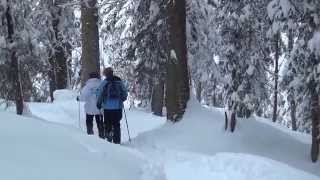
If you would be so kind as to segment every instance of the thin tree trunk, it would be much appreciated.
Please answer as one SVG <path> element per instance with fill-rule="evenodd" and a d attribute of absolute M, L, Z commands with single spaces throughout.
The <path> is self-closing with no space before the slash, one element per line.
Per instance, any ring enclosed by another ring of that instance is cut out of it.
<path fill-rule="evenodd" d="M 159 80 L 159 82 L 155 82 L 154 85 L 152 95 L 152 103 L 151 101 L 152 111 L 153 113 L 158 116 L 162 116 L 163 115 L 162 108 L 163 110 L 164 100 L 164 82 L 163 80 Z"/>
<path fill-rule="evenodd" d="M 199 81 L 196 87 L 196 97 L 199 103 L 200 102 L 201 104 L 201 99 L 202 99 L 201 95 L 202 91 L 202 83 Z"/>
<path fill-rule="evenodd" d="M 296 104 L 294 92 L 293 90 L 290 90 L 289 95 L 291 96 L 290 103 L 290 108 L 291 112 L 290 113 L 292 125 L 292 130 L 295 131 L 297 130 L 297 126 L 296 113 Z M 294 42 L 294 37 L 293 30 L 291 29 L 289 30 L 288 39 L 288 51 L 290 59 L 291 57 L 291 53 L 293 48 Z"/>
<path fill-rule="evenodd" d="M 96 72 L 100 73 L 99 42 L 98 19 L 98 10 L 96 6 L 97 2 L 97 0 L 88 0 L 87 3 L 82 3 L 81 8 L 81 17 L 82 27 L 81 31 L 82 39 L 82 55 L 81 60 L 82 64 L 81 71 L 81 84 L 84 85 L 84 84 L 87 80 L 90 72 Z"/>
<path fill-rule="evenodd" d="M 181 120 L 184 113 L 190 96 L 188 67 L 187 56 L 186 33 L 186 4 L 185 0 L 181 0 L 177 1 L 170 1 L 168 12 L 169 18 L 169 43 L 171 48 L 170 51 L 170 62 L 167 63 L 166 92 L 167 119 L 175 122 Z"/>
<path fill-rule="evenodd" d="M 216 93 L 214 92 L 212 96 L 212 106 L 215 106 L 213 107 L 217 106 Z"/>
<path fill-rule="evenodd" d="M 318 160 L 319 152 L 319 124 L 320 126 L 319 121 L 319 97 L 315 90 L 315 85 L 314 83 L 310 86 L 314 86 L 312 89 L 311 94 L 311 105 L 312 131 L 312 141 L 311 154 L 311 158 L 312 162 L 316 162 Z"/>
<path fill-rule="evenodd" d="M 236 110 L 234 110 L 231 112 L 230 123 L 230 128 L 231 132 L 234 132 L 235 131 L 236 123 L 237 122 L 236 119 Z"/>
<path fill-rule="evenodd" d="M 12 86 L 13 89 L 11 90 L 14 92 L 15 96 L 16 112 L 18 115 L 22 115 L 23 111 L 23 95 L 22 91 L 21 82 L 20 72 L 18 59 L 16 55 L 16 52 L 14 48 L 11 48 L 10 51 L 10 57 L 11 61 L 10 66 L 10 74 Z M 7 0 L 6 18 L 7 22 L 8 36 L 8 41 L 9 43 L 13 43 L 14 29 L 13 20 L 10 7 L 10 3 L 9 0 Z"/>
<path fill-rule="evenodd" d="M 293 131 L 297 131 L 297 127 L 296 112 L 296 105 L 295 100 L 291 100 L 290 104 L 291 106 L 291 110 L 290 114 L 292 123 L 292 129 Z"/>
<path fill-rule="evenodd" d="M 231 132 L 234 132 L 236 125 L 237 118 L 236 120 L 236 118 L 238 105 L 237 101 L 230 97 L 229 98 L 228 109 L 231 114 L 230 117 L 230 126 Z M 238 85 L 237 87 L 238 82 L 237 75 L 237 70 L 235 69 L 233 69 L 231 75 L 232 83 L 232 93 L 235 92 L 236 92 Z"/>
<path fill-rule="evenodd" d="M 50 68 L 48 73 L 49 79 L 49 87 L 50 99 L 52 103 L 54 100 L 54 98 L 53 94 L 56 89 L 56 84 L 55 69 L 54 58 L 52 57 L 50 57 L 49 60 L 50 67 L 48 68 Z"/>
<path fill-rule="evenodd" d="M 217 102 L 216 91 L 216 83 L 214 80 L 213 86 L 212 99 L 211 100 L 212 102 L 212 106 L 217 106 Z"/>
<path fill-rule="evenodd" d="M 226 111 L 225 114 L 225 132 L 228 128 L 228 116 Z"/>
<path fill-rule="evenodd" d="M 236 127 L 237 121 L 236 117 L 237 113 L 237 109 L 238 105 L 235 101 L 231 100 L 233 101 L 231 105 L 231 106 L 230 110 L 231 109 L 230 124 L 230 128 L 231 132 L 234 132 Z"/>
<path fill-rule="evenodd" d="M 275 62 L 274 79 L 275 86 L 274 89 L 274 97 L 273 110 L 273 114 L 272 121 L 275 122 L 276 122 L 277 118 L 277 113 L 278 95 L 278 79 L 279 67 L 278 67 L 280 52 L 280 33 L 278 32 L 275 36 Z"/>

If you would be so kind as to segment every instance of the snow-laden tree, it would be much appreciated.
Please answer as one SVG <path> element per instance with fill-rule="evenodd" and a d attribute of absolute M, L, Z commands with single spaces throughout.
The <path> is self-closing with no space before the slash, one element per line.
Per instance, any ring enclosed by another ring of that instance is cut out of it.
<path fill-rule="evenodd" d="M 188 9 L 187 14 L 187 30 L 188 54 L 190 69 L 190 75 L 192 80 L 196 95 L 198 101 L 206 104 L 219 105 L 223 105 L 218 103 L 219 91 L 218 87 L 222 85 L 221 75 L 219 71 L 218 65 L 214 58 L 219 48 L 219 37 L 216 30 L 218 26 L 215 21 L 216 15 L 217 17 L 216 4 L 212 2 L 204 2 L 200 0 L 193 1 L 189 0 L 187 4 Z"/>
<path fill-rule="evenodd" d="M 164 92 L 166 92 L 167 112 L 169 119 L 175 120 L 181 118 L 188 98 L 189 88 L 187 61 L 186 45 L 182 44 L 186 40 L 185 35 L 185 2 L 175 2 L 148 0 L 144 1 L 138 0 L 120 2 L 115 6 L 105 7 L 102 33 L 104 37 L 104 47 L 110 64 L 124 76 L 128 78 L 132 98 L 140 101 L 140 106 L 147 107 L 151 99 L 152 110 L 157 114 L 161 114 L 163 104 Z M 166 91 L 164 91 L 164 83 L 166 87 Z"/>
<path fill-rule="evenodd" d="M 67 62 L 71 62 L 71 53 L 66 53 L 71 51 L 73 44 L 76 40 L 74 38 L 76 34 L 73 27 L 74 23 L 72 8 L 64 4 L 59 4 L 60 16 L 54 17 L 53 12 L 53 1 L 45 0 L 38 0 L 34 1 L 0 1 L 3 2 L 8 2 L 0 5 L 5 10 L 8 5 L 11 7 L 10 14 L 12 18 L 14 34 L 12 43 L 9 43 L 7 23 L 8 21 L 6 17 L 5 11 L 0 11 L 4 26 L 0 26 L 2 38 L 1 48 L 1 66 L 6 71 L 1 71 L 2 81 L 4 89 L 0 89 L 5 93 L 1 93 L 1 97 L 9 100 L 13 100 L 14 95 L 10 81 L 9 67 L 10 52 L 15 51 L 18 63 L 19 73 L 15 73 L 20 76 L 23 95 L 23 99 L 27 101 L 43 101 L 48 97 L 49 79 L 47 75 L 51 73 L 50 59 L 55 63 L 57 68 L 52 74 L 58 74 L 62 67 L 66 67 L 69 66 Z M 57 47 L 63 47 L 64 59 L 65 59 L 64 64 L 58 63 L 56 56 L 55 55 L 62 52 L 57 51 Z M 64 84 L 71 79 L 69 77 L 65 72 L 62 78 Z M 60 23 L 54 29 L 54 22 L 59 19 Z M 52 80 L 61 82 L 58 77 Z"/>
<path fill-rule="evenodd" d="M 312 124 L 312 141 L 311 158 L 313 162 L 317 161 L 319 153 L 319 119 L 319 104 L 320 82 L 320 74 L 319 70 L 320 62 L 320 58 L 318 50 L 318 44 L 317 40 L 319 40 L 317 35 L 319 31 L 320 25 L 320 2 L 315 0 L 311 0 L 309 1 L 305 0 L 302 5 L 303 9 L 299 11 L 303 11 L 303 19 L 302 23 L 305 25 L 304 32 L 301 36 L 302 39 L 299 38 L 302 48 L 296 49 L 297 53 L 305 57 L 304 58 L 303 61 L 299 63 L 299 67 L 306 67 L 303 69 L 301 69 L 303 73 L 302 78 L 302 82 L 306 88 L 306 91 L 310 98 L 306 98 L 303 100 L 309 100 L 308 106 L 308 110 L 303 112 L 307 112 L 312 116 L 304 116 L 311 120 Z M 304 52 L 299 51 L 302 49 Z"/>
<path fill-rule="evenodd" d="M 265 38 L 266 28 L 264 22 L 266 18 L 266 1 L 219 1 L 219 14 L 218 18 L 219 26 L 219 33 L 221 37 L 221 48 L 219 55 L 223 62 L 227 80 L 226 79 L 225 87 L 227 99 L 227 105 L 231 115 L 231 131 L 234 130 L 236 122 L 236 115 L 243 117 L 249 117 L 254 111 L 258 111 L 266 98 L 267 98 L 267 93 L 265 84 L 266 80 L 266 67 L 269 60 L 268 54 L 268 50 L 265 45 L 266 41 Z"/>
<path fill-rule="evenodd" d="M 268 36 L 274 40 L 275 44 L 273 49 L 275 53 L 275 62 L 274 66 L 276 71 L 273 75 L 275 83 L 274 95 L 273 112 L 273 120 L 276 121 L 277 119 L 281 121 L 285 121 L 289 111 L 290 117 L 290 125 L 294 131 L 297 129 L 296 114 L 296 98 L 294 89 L 287 85 L 293 80 L 294 73 L 291 64 L 291 53 L 293 48 L 294 40 L 294 36 L 296 32 L 298 16 L 295 6 L 292 1 L 286 0 L 272 0 L 268 5 L 268 15 L 270 20 L 272 21 L 272 25 L 269 30 Z M 278 95 L 282 95 L 286 96 L 287 103 L 282 107 L 278 108 L 280 103 L 277 102 L 277 98 L 282 97 Z M 282 56 L 284 60 L 284 67 L 281 73 L 278 73 L 280 68 L 279 57 Z M 280 81 L 280 87 L 278 87 L 278 78 Z M 279 112 L 283 112 L 280 115 Z"/>
<path fill-rule="evenodd" d="M 293 44 L 291 53 L 287 63 L 284 75 L 284 80 L 287 85 L 288 95 L 293 99 L 290 101 L 296 101 L 295 105 L 297 118 L 297 128 L 306 132 L 312 132 L 312 144 L 311 155 L 312 161 L 316 161 L 319 153 L 319 94 L 319 78 L 320 76 L 318 68 L 320 61 L 316 50 L 317 48 L 317 32 L 319 31 L 320 23 L 319 19 L 320 15 L 320 2 L 315 0 L 305 0 L 301 1 L 289 1 L 293 12 L 294 22 L 296 25 L 296 40 Z M 286 22 L 290 24 L 290 20 Z"/>
<path fill-rule="evenodd" d="M 166 53 L 165 46 L 167 35 L 167 31 L 164 14 L 164 1 L 153 1 L 149 0 L 145 1 L 133 0 L 132 1 L 120 2 L 116 5 L 111 7 L 105 7 L 102 13 L 104 17 L 104 23 L 102 29 L 102 34 L 104 38 L 104 48 L 108 61 L 122 76 L 126 77 L 129 84 L 129 88 L 134 99 L 138 101 L 140 106 L 144 107 L 148 106 L 155 88 L 152 88 L 158 84 L 163 84 L 164 78 L 164 65 L 167 54 Z"/>

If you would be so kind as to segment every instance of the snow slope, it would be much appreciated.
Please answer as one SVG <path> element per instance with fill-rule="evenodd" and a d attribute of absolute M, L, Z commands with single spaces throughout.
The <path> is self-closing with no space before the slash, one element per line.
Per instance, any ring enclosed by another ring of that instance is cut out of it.
<path fill-rule="evenodd" d="M 83 106 L 83 102 L 79 104 L 76 100 L 77 93 L 73 91 L 67 90 L 59 90 L 54 92 L 54 96 L 55 100 L 54 103 L 28 103 L 28 106 L 33 116 L 51 122 L 67 125 L 72 127 L 79 128 L 79 125 L 82 131 L 86 132 L 85 121 L 85 115 Z M 166 122 L 165 118 L 153 116 L 152 114 L 141 111 L 133 111 L 126 109 L 126 111 L 130 133 L 131 138 L 135 137 L 142 132 L 148 131 L 160 126 Z M 125 122 L 123 116 L 123 121 L 121 121 L 122 138 L 122 142 L 128 141 L 128 136 Z M 80 125 L 79 122 L 79 115 L 80 117 Z M 95 127 L 94 130 L 98 130 Z M 80 115 L 79 112 L 79 107 L 80 109 Z"/>
<path fill-rule="evenodd" d="M 259 122 L 254 119 L 240 120 L 237 126 L 236 133 L 224 132 L 224 117 L 220 110 L 211 110 L 201 107 L 195 100 L 191 100 L 184 118 L 180 123 L 172 124 L 167 124 L 163 127 L 143 134 L 137 137 L 134 142 L 134 147 L 146 152 L 163 151 L 173 150 L 179 152 L 184 152 L 200 154 L 210 159 L 214 162 L 221 157 L 220 153 L 229 154 L 230 164 L 235 163 L 235 169 L 243 168 L 242 164 L 236 162 L 241 162 L 241 159 L 247 162 L 247 164 L 253 163 L 254 166 L 262 167 L 259 169 L 253 168 L 251 173 L 260 173 L 264 175 L 265 165 L 257 163 L 260 162 L 269 163 L 278 168 L 269 168 L 270 172 L 277 172 L 281 174 L 283 179 L 291 179 L 299 176 L 292 176 L 294 170 L 280 172 L 276 169 L 288 169 L 288 166 L 320 176 L 320 167 L 319 163 L 313 164 L 309 159 L 309 154 L 310 146 L 300 141 L 288 134 L 267 124 Z M 312 176 L 303 179 L 320 179 Z M 249 154 L 253 156 L 245 156 L 241 154 Z M 283 163 L 282 168 L 279 167 L 280 162 Z M 256 158 L 243 158 L 255 156 Z M 223 162 L 228 165 L 227 161 Z M 261 175 L 260 179 L 264 179 Z M 272 179 L 272 177 L 266 176 Z M 251 160 L 256 159 L 256 161 Z"/>
<path fill-rule="evenodd" d="M 0 153 L 0 179 L 7 180 L 19 180 L 24 179 L 31 180 L 73 180 L 96 180 L 100 179 L 121 180 L 161 180 L 166 179 L 161 168 L 155 166 L 150 162 L 144 158 L 142 154 L 136 151 L 116 145 L 110 144 L 93 136 L 88 136 L 74 128 L 70 128 L 45 122 L 41 120 L 17 116 L 6 112 L 0 112 L 1 121 L 0 132 L 0 140 L 1 144 Z"/>
<path fill-rule="evenodd" d="M 177 124 L 165 123 L 165 119 L 153 116 L 149 113 L 137 110 L 127 111 L 130 128 L 134 138 L 133 143 L 122 146 L 110 144 L 96 136 L 87 136 L 83 130 L 78 130 L 78 104 L 74 100 L 74 92 L 61 91 L 55 96 L 59 96 L 53 104 L 29 103 L 29 107 L 33 118 L 22 118 L 6 112 L 0 112 L 2 124 L 0 128 L 0 140 L 5 147 L 0 149 L 0 168 L 6 173 L 0 173 L 0 179 L 77 179 L 105 179 L 116 180 L 120 179 L 163 180 L 210 180 L 214 179 L 225 180 L 319 180 L 319 164 L 314 164 L 309 161 L 309 146 L 305 136 L 302 142 L 298 133 L 294 135 L 270 124 L 262 123 L 263 119 L 242 120 L 237 126 L 237 130 L 234 134 L 224 131 L 224 118 L 221 109 L 210 109 L 201 107 L 193 98 L 189 104 L 183 120 Z M 123 122 L 122 132 L 125 140 L 126 136 L 126 129 Z M 84 127 L 84 115 L 80 123 Z"/>
<path fill-rule="evenodd" d="M 257 156 L 237 153 L 219 153 L 212 156 L 208 155 L 186 152 L 170 150 L 150 149 L 143 148 L 142 152 L 147 155 L 156 162 L 163 164 L 163 168 L 167 178 L 167 180 L 178 180 L 182 179 L 191 180 L 236 180 L 290 180 L 319 180 L 319 178 L 275 161 Z"/>

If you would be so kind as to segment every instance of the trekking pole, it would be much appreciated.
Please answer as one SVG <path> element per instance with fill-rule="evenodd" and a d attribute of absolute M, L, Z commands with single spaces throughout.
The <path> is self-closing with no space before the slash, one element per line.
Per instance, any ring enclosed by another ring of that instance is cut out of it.
<path fill-rule="evenodd" d="M 80 100 L 78 100 L 78 125 L 80 130 L 82 130 L 81 127 L 81 122 L 80 124 L 81 118 L 81 114 L 80 109 L 81 111 L 80 107 L 81 108 Z"/>
<path fill-rule="evenodd" d="M 124 113 L 125 117 L 126 124 L 128 136 L 129 137 L 129 141 L 131 144 L 131 139 L 129 129 L 127 118 L 125 108 L 123 108 Z"/>

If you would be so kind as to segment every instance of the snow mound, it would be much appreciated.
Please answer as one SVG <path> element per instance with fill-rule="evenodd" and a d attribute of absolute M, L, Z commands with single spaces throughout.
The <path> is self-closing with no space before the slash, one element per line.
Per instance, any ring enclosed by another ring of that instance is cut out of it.
<path fill-rule="evenodd" d="M 296 140 L 301 142 L 307 145 L 311 145 L 311 142 L 312 138 L 310 134 L 303 133 L 296 131 L 292 131 L 292 130 L 281 125 L 277 123 L 274 123 L 268 119 L 256 116 L 254 119 L 255 120 L 262 123 L 266 124 L 287 134 L 291 136 L 296 139 Z"/>
<path fill-rule="evenodd" d="M 39 179 L 54 180 L 60 179 L 63 180 L 71 179 L 82 180 L 99 180 L 103 179 L 118 180 L 161 180 L 166 179 L 161 168 L 144 158 L 142 154 L 136 151 L 116 145 L 110 144 L 93 136 L 88 136 L 80 133 L 75 129 L 52 124 L 43 121 L 25 117 L 18 116 L 4 112 L 0 112 L 1 121 L 0 132 L 0 140 L 1 144 L 0 153 L 0 179 L 11 180 L 26 179 L 41 180 Z"/>
<path fill-rule="evenodd" d="M 71 100 L 75 101 L 77 96 L 78 96 L 77 92 L 72 90 L 64 89 L 60 90 L 58 90 L 54 91 L 53 96 L 55 101 L 62 101 Z"/>
<path fill-rule="evenodd" d="M 181 122 L 173 124 L 168 123 L 162 127 L 152 131 L 141 134 L 134 141 L 134 147 L 139 149 L 144 148 L 167 150 L 169 149 L 175 151 L 201 154 L 209 156 L 213 156 L 220 153 L 234 153 L 249 154 L 270 159 L 297 169 L 320 176 L 320 163 L 312 163 L 309 156 L 310 150 L 310 145 L 300 141 L 295 137 L 279 129 L 251 118 L 252 119 L 238 119 L 236 130 L 234 133 L 224 130 L 224 115 L 221 109 L 210 109 L 202 107 L 193 97 L 188 105 L 188 108 Z M 290 173 L 287 173 L 287 180 L 291 177 Z M 250 159 L 246 160 L 244 157 L 244 161 L 250 162 Z M 299 136 L 297 133 L 295 136 Z"/>
<path fill-rule="evenodd" d="M 283 164 L 265 158 L 245 154 L 225 153 L 220 153 L 211 157 L 187 153 L 183 154 L 180 153 L 171 158 L 166 164 L 165 169 L 168 180 L 183 179 L 193 180 L 204 179 L 235 180 L 233 179 L 242 180 L 288 180 L 286 179 L 295 180 L 319 180 L 319 178 L 308 174 L 302 171 L 295 169 Z"/>

